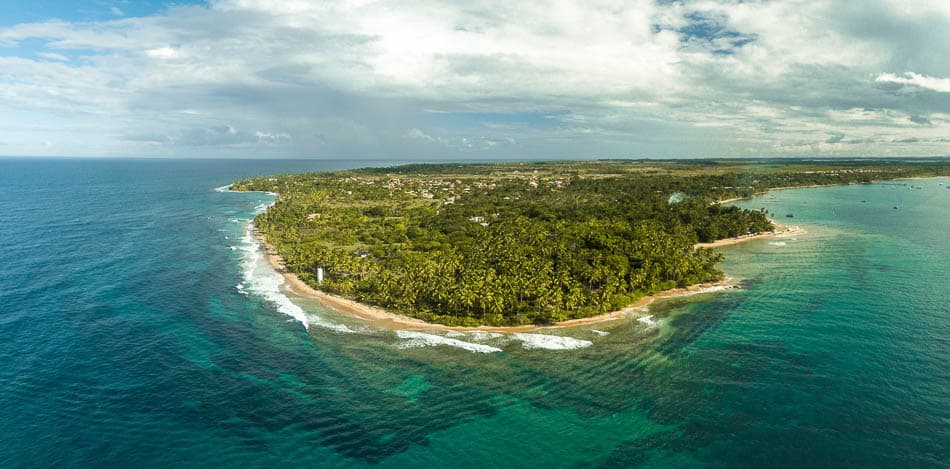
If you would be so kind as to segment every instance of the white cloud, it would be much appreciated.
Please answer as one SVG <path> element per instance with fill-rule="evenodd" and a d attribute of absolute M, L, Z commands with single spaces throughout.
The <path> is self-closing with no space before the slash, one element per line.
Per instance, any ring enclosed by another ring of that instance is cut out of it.
<path fill-rule="evenodd" d="M 950 78 L 941 78 L 926 76 L 912 72 L 907 72 L 900 76 L 892 73 L 882 73 L 874 80 L 877 82 L 897 83 L 911 85 L 943 93 L 950 93 Z"/>
<path fill-rule="evenodd" d="M 207 7 L 173 7 L 154 16 L 88 23 L 42 22 L 0 28 L 0 46 L 13 48 L 27 40 L 46 44 L 33 60 L 28 54 L 0 57 L 0 113 L 61 124 L 36 131 L 74 152 L 193 154 L 256 154 L 256 146 L 281 155 L 448 156 L 445 149 L 511 156 L 514 147 L 526 157 L 664 156 L 875 153 L 876 145 L 914 138 L 901 144 L 908 154 L 948 154 L 950 147 L 935 136 L 948 132 L 949 103 L 950 77 L 950 16 L 945 1 L 867 1 L 858 6 L 827 0 L 653 2 L 649 0 L 557 1 L 543 4 L 476 0 L 469 2 L 411 0 L 397 4 L 376 1 L 216 0 Z M 92 128 L 87 139 L 59 138 L 57 127 Z M 3 151 L 17 152 L 18 137 L 0 121 L 0 139 L 9 143 Z M 914 99 L 900 84 L 935 93 L 933 99 Z M 880 70 L 916 70 L 900 76 Z"/>
<path fill-rule="evenodd" d="M 48 52 L 40 52 L 36 54 L 39 57 L 51 60 L 60 61 L 64 62 L 69 61 L 69 58 L 63 55 L 58 53 Z"/>
<path fill-rule="evenodd" d="M 412 128 L 407 131 L 406 136 L 411 139 L 415 140 L 419 140 L 427 142 L 436 142 L 437 140 L 433 137 L 427 134 L 421 130 L 417 128 Z"/>
<path fill-rule="evenodd" d="M 146 50 L 145 54 L 150 57 L 162 59 L 168 59 L 176 57 L 178 53 L 175 49 L 167 46 L 158 48 Z"/>
<path fill-rule="evenodd" d="M 177 147 L 189 147 L 187 148 L 220 146 L 233 147 L 252 147 L 256 145 L 279 145 L 293 139 L 290 135 L 280 132 L 271 132 L 258 130 L 252 132 L 240 130 L 230 125 L 216 125 L 218 126 L 189 128 L 170 133 L 144 133 L 124 135 L 122 139 L 131 142 L 139 142 L 154 146 Z"/>

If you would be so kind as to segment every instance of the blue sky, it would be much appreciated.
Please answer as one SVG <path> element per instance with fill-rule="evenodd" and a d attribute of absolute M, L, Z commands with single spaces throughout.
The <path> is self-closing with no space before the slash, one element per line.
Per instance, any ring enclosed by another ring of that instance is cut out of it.
<path fill-rule="evenodd" d="M 556 1 L 542 5 L 495 0 L 378 2 L 361 0 L 76 1 L 38 1 L 0 3 L 0 155 L 432 158 L 552 158 L 762 156 L 917 156 L 950 155 L 950 4 L 944 0 L 839 2 L 834 0 Z"/>
<path fill-rule="evenodd" d="M 204 0 L 180 0 L 172 2 L 153 0 L 88 0 L 84 1 L 68 0 L 31 0 L 29 1 L 11 1 L 0 3 L 0 26 L 10 26 L 22 23 L 31 23 L 55 20 L 62 20 L 72 22 L 93 22 L 106 21 L 125 16 L 137 17 L 158 14 L 170 7 L 186 5 L 208 5 Z"/>

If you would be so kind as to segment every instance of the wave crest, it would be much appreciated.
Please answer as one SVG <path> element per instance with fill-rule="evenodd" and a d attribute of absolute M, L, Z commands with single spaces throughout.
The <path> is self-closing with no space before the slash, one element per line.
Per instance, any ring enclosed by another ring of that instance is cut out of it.
<path fill-rule="evenodd" d="M 519 333 L 514 333 L 511 337 L 522 342 L 523 349 L 569 350 L 579 349 L 588 347 L 592 345 L 591 341 L 569 337 L 541 334 Z"/>
<path fill-rule="evenodd" d="M 457 339 L 431 334 L 413 331 L 401 330 L 396 330 L 396 335 L 401 339 L 410 339 L 398 345 L 401 348 L 409 348 L 442 345 L 446 345 L 467 350 L 474 353 L 487 353 L 502 352 L 500 348 L 487 345 L 461 341 Z"/>

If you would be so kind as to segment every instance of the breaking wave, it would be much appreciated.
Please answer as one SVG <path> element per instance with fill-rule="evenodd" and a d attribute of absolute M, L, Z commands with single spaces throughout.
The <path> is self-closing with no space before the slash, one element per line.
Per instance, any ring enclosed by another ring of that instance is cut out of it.
<path fill-rule="evenodd" d="M 510 335 L 513 339 L 521 341 L 524 349 L 568 350 L 584 348 L 591 346 L 593 342 L 586 340 L 568 337 L 542 334 L 518 333 Z"/>
<path fill-rule="evenodd" d="M 479 331 L 475 331 L 470 333 L 473 339 L 477 341 L 482 341 L 501 338 L 506 336 L 504 334 L 491 332 Z"/>
<path fill-rule="evenodd" d="M 409 348 L 430 346 L 445 345 L 463 349 L 475 353 L 487 353 L 502 352 L 500 348 L 482 344 L 471 343 L 448 337 L 414 331 L 400 330 L 396 330 L 396 335 L 401 339 L 409 339 L 399 344 L 399 348 Z"/>
<path fill-rule="evenodd" d="M 648 315 L 637 318 L 637 321 L 645 325 L 649 328 L 654 328 L 658 326 L 659 322 L 653 319 L 653 315 Z"/>
<path fill-rule="evenodd" d="M 699 294 L 711 293 L 735 289 L 740 288 L 735 285 L 725 284 L 727 285 L 714 285 L 697 289 L 698 290 L 686 292 L 678 296 L 691 296 Z"/>

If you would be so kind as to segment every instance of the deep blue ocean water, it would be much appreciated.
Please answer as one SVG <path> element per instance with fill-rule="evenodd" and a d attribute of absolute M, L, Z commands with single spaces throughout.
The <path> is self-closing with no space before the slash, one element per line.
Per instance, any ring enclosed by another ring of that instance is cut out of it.
<path fill-rule="evenodd" d="M 366 161 L 0 159 L 0 466 L 364 466 L 553 467 L 622 466 L 945 467 L 950 456 L 950 216 L 950 178 L 777 191 L 739 205 L 772 209 L 780 220 L 804 226 L 808 234 L 750 242 L 725 249 L 724 271 L 741 281 L 742 288 L 655 303 L 646 320 L 629 319 L 557 332 L 566 339 L 398 334 L 373 328 L 283 291 L 246 236 L 246 222 L 274 198 L 266 194 L 214 191 L 237 177 L 284 172 L 392 164 Z"/>

